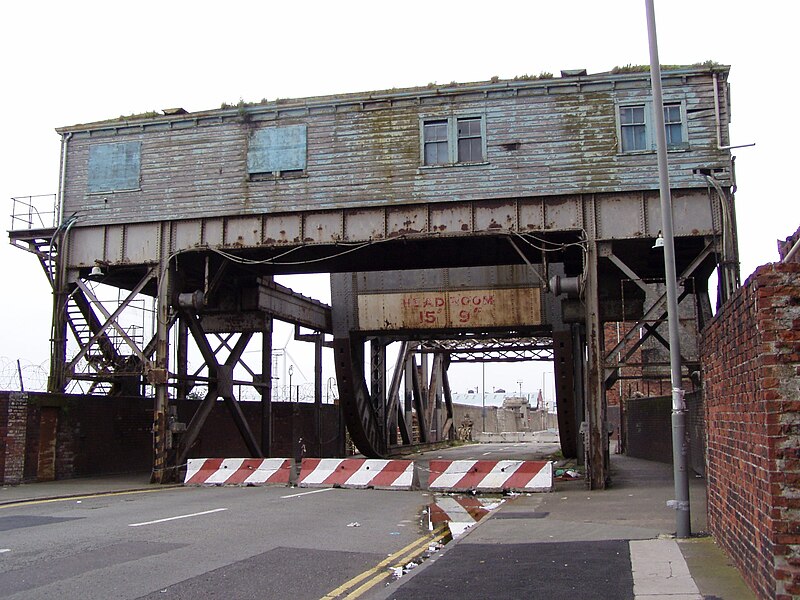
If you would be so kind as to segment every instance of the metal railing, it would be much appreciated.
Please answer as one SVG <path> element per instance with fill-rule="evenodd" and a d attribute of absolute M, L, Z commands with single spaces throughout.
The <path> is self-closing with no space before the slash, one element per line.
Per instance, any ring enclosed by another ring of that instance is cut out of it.
<path fill-rule="evenodd" d="M 38 229 L 48 229 L 56 226 L 56 194 L 45 194 L 28 196 L 12 197 L 11 231 Z"/>

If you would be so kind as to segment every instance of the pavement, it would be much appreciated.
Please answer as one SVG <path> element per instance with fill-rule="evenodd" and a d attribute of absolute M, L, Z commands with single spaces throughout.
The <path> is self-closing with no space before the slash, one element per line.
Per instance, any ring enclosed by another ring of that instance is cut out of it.
<path fill-rule="evenodd" d="M 674 537 L 676 513 L 665 505 L 674 495 L 671 465 L 615 455 L 611 459 L 612 487 L 602 491 L 588 491 L 583 480 L 557 481 L 553 493 L 517 495 L 420 566 L 387 587 L 365 596 L 372 600 L 425 600 L 433 596 L 505 599 L 519 598 L 633 600 L 748 600 L 756 598 L 723 551 L 706 534 L 706 509 L 705 480 L 696 477 L 690 484 L 692 538 L 678 540 Z"/>
<path fill-rule="evenodd" d="M 384 588 L 373 589 L 363 597 L 373 599 L 428 599 L 432 593 L 442 597 L 579 599 L 583 598 L 661 600 L 747 600 L 755 598 L 722 550 L 705 533 L 705 482 L 699 478 L 691 482 L 692 539 L 675 540 L 675 513 L 665 505 L 673 496 L 671 466 L 614 454 L 611 459 L 612 487 L 602 491 L 589 491 L 582 480 L 557 481 L 553 493 L 525 494 L 508 499 L 502 506 L 414 570 Z M 149 474 L 94 477 L 0 487 L 0 505 L 136 491 L 144 494 L 164 487 L 149 483 Z"/>

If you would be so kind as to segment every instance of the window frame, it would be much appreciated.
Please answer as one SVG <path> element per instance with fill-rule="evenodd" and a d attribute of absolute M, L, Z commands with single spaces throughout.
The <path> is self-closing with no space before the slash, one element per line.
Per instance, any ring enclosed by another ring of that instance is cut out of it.
<path fill-rule="evenodd" d="M 632 155 L 656 152 L 656 144 L 654 126 L 653 102 L 649 99 L 632 99 L 617 102 L 615 111 L 616 117 L 616 129 L 618 145 L 617 155 Z M 622 109 L 642 107 L 644 111 L 645 141 L 645 147 L 641 149 L 635 149 L 629 150 L 623 149 L 623 130 L 625 126 L 622 122 Z M 667 152 L 677 152 L 690 150 L 686 112 L 685 99 L 678 100 L 665 100 L 662 105 L 665 110 L 670 107 L 678 107 L 680 112 L 680 128 L 682 141 L 677 144 L 668 144 Z M 678 122 L 667 123 L 665 114 L 665 130 L 668 125 L 676 126 Z"/>
<path fill-rule="evenodd" d="M 419 132 L 420 136 L 420 167 L 427 169 L 458 166 L 471 166 L 488 164 L 487 150 L 486 119 L 484 114 L 471 112 L 463 114 L 437 115 L 433 114 L 420 116 Z M 476 135 L 460 137 L 458 127 L 460 121 L 480 121 L 480 137 L 481 161 L 459 161 L 459 141 L 463 139 L 477 139 Z M 427 126 L 439 123 L 446 123 L 447 160 L 444 162 L 426 163 L 426 148 L 432 144 L 440 144 L 445 140 L 427 140 L 425 136 Z"/>

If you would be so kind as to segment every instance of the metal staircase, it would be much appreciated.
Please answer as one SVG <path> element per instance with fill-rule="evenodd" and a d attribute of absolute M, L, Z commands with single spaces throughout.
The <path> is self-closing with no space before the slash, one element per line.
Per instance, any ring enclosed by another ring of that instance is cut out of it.
<path fill-rule="evenodd" d="M 74 392 L 97 394 L 113 393 L 115 380 L 122 372 L 129 377 L 133 361 L 131 355 L 120 352 L 125 343 L 123 337 L 111 329 L 104 329 L 101 320 L 103 310 L 96 298 L 88 298 L 80 288 L 74 287 L 63 304 L 64 316 L 77 348 L 75 355 L 82 354 L 69 375 L 70 382 L 69 387 Z M 74 216 L 56 225 L 57 211 L 57 199 L 55 194 L 12 198 L 11 229 L 8 234 L 11 244 L 35 255 L 38 259 L 53 290 L 57 291 L 57 277 L 59 241 L 74 223 Z M 140 330 L 138 335 L 128 333 L 128 338 L 141 346 L 143 334 Z"/>

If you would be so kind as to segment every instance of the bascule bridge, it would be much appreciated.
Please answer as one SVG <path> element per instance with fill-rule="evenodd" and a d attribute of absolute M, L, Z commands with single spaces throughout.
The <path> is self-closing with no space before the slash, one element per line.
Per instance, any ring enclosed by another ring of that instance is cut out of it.
<path fill-rule="evenodd" d="M 65 393 L 75 381 L 89 382 L 94 392 L 113 393 L 132 389 L 153 397 L 153 480 L 165 482 L 186 459 L 214 404 L 223 400 L 253 456 L 265 455 L 269 449 L 273 318 L 295 323 L 299 337 L 316 344 L 318 396 L 322 346 L 333 346 L 341 405 L 350 435 L 362 453 L 378 457 L 405 445 L 448 438 L 454 431 L 446 367 L 454 361 L 553 359 L 563 454 L 585 457 L 590 487 L 601 488 L 609 482 L 606 391 L 620 379 L 623 366 L 643 368 L 638 350 L 648 339 L 666 342 L 658 329 L 665 316 L 663 256 L 658 250 L 661 224 L 649 73 L 641 68 L 607 72 L 563 71 L 560 77 L 530 77 L 246 104 L 199 112 L 178 109 L 61 128 L 62 148 L 55 221 L 12 230 L 11 242 L 38 255 L 53 287 L 52 346 L 49 392 Z M 733 200 L 734 174 L 728 136 L 730 113 L 727 66 L 670 67 L 662 72 L 682 318 L 685 334 L 690 338 L 711 314 L 707 279 L 718 270 L 718 296 L 724 299 L 739 284 Z M 242 414 L 235 373 L 252 344 L 259 345 L 260 365 L 246 365 L 247 385 L 258 390 L 263 407 L 260 440 Z M 276 274 L 331 273 L 332 301 L 330 307 L 274 282 Z M 135 337 L 124 324 L 125 315 L 139 298 L 151 299 L 155 315 L 151 335 Z M 189 423 L 176 425 L 171 403 L 201 388 L 204 398 Z M 93 284 L 98 281 L 120 292 L 113 311 L 97 299 Z M 699 359 L 691 342 L 682 356 L 688 386 Z M 394 376 L 387 378 L 387 347 L 399 348 Z M 189 369 L 191 351 L 201 355 L 205 374 Z M 613 341 L 604 332 L 607 323 L 618 323 Z"/>

